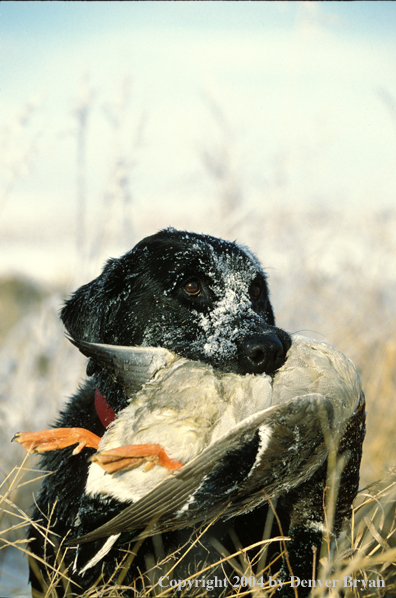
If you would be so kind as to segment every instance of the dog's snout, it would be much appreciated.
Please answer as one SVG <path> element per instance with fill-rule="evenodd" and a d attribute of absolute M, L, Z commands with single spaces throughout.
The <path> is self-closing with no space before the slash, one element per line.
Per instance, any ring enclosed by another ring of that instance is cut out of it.
<path fill-rule="evenodd" d="M 240 361 L 245 373 L 262 373 L 271 374 L 285 362 L 286 351 L 281 341 L 274 335 L 262 336 L 246 338 L 240 345 Z"/>

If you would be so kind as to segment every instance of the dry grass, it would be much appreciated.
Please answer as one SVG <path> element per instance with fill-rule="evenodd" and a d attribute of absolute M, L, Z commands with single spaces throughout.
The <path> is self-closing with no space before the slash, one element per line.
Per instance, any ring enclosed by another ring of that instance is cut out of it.
<path fill-rule="evenodd" d="M 320 557 L 318 579 L 335 580 L 332 590 L 318 587 L 313 591 L 312 597 L 338 596 L 342 587 L 345 597 L 374 597 L 389 596 L 396 591 L 396 472 L 382 480 L 360 491 L 355 501 L 352 518 L 346 525 L 335 545 L 330 542 L 328 535 L 324 533 L 322 551 Z M 145 555 L 146 569 L 136 582 L 144 589 L 136 590 L 135 596 L 141 598 L 174 596 L 207 597 L 212 592 L 202 585 L 202 577 L 207 585 L 219 572 L 214 569 L 227 562 L 238 577 L 247 579 L 247 586 L 231 587 L 235 583 L 234 573 L 228 579 L 228 586 L 224 591 L 224 596 L 247 596 L 262 597 L 274 595 L 274 588 L 269 586 L 267 578 L 274 563 L 266 561 L 269 543 L 278 542 L 280 551 L 279 558 L 286 545 L 282 538 L 268 538 L 268 525 L 264 529 L 262 542 L 251 547 L 242 549 L 236 536 L 232 537 L 236 550 L 230 555 L 219 542 L 213 539 L 213 547 L 219 551 L 219 561 L 210 567 L 199 563 L 185 582 L 191 581 L 192 587 L 161 587 L 159 581 L 161 576 L 169 576 L 169 581 L 175 579 L 173 573 L 178 563 L 188 557 L 190 551 L 211 523 L 194 534 L 178 554 L 164 556 L 160 536 L 155 539 L 153 554 Z M 57 548 L 57 560 L 54 568 L 46 564 L 46 578 L 44 579 L 35 556 L 30 552 L 27 540 L 16 536 L 24 535 L 30 522 L 29 516 L 16 505 L 12 498 L 13 494 L 24 488 L 29 458 L 21 466 L 13 470 L 1 486 L 0 505 L 2 513 L 9 518 L 10 524 L 0 533 L 0 549 L 12 547 L 24 552 L 42 584 L 42 591 L 33 593 L 33 598 L 70 598 L 78 596 L 82 598 L 120 598 L 130 594 L 131 588 L 123 585 L 125 575 L 139 550 L 142 541 L 138 541 L 127 550 L 120 552 L 120 562 L 110 579 L 98 578 L 89 591 L 80 594 L 68 577 L 68 571 L 64 563 L 64 554 L 72 548 L 62 546 L 64 539 L 54 537 L 45 525 L 40 526 L 41 533 Z M 344 579 L 365 580 L 367 587 L 363 589 L 360 580 L 355 587 L 345 587 Z M 263 575 L 263 586 L 249 587 L 249 581 L 258 580 Z M 249 549 L 260 547 L 254 559 L 249 558 Z M 385 587 L 369 587 L 370 583 L 377 585 L 379 579 L 384 581 Z M 42 477 L 42 472 L 36 472 L 37 476 Z M 276 574 L 271 580 L 277 580 Z"/>

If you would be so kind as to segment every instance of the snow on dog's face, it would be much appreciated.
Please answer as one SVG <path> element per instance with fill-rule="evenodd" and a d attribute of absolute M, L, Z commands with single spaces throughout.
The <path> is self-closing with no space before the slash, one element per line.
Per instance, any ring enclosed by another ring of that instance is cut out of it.
<path fill-rule="evenodd" d="M 179 231 L 169 228 L 143 240 L 121 258 L 109 261 L 100 276 L 92 282 L 79 289 L 62 310 L 62 320 L 72 337 L 95 342 L 124 345 L 162 346 L 187 358 L 206 362 L 219 369 L 240 374 L 253 373 L 272 373 L 284 363 L 287 351 L 291 344 L 289 334 L 276 328 L 265 276 L 258 261 L 249 251 L 233 243 L 212 237 Z"/>

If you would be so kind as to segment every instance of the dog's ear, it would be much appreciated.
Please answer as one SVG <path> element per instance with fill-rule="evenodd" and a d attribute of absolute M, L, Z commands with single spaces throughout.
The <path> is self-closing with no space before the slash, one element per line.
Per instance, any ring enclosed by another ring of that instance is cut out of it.
<path fill-rule="evenodd" d="M 119 273 L 122 268 L 121 260 L 109 260 L 100 276 L 79 288 L 66 302 L 60 313 L 60 317 L 67 331 L 73 338 L 90 342 L 106 342 L 105 331 L 107 327 L 108 309 L 109 304 L 112 303 L 112 313 L 114 317 L 117 312 L 117 297 L 119 298 L 125 278 Z"/>
<path fill-rule="evenodd" d="M 103 302 L 103 286 L 99 278 L 79 288 L 66 302 L 60 313 L 60 317 L 67 331 L 73 338 L 84 340 L 91 342 L 101 342 L 101 337 L 102 308 Z"/>

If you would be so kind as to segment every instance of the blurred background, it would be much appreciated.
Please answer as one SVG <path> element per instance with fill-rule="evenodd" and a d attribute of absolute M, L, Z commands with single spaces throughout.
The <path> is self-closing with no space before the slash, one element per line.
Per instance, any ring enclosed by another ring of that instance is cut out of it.
<path fill-rule="evenodd" d="M 278 326 L 334 344 L 356 363 L 366 392 L 368 417 L 361 486 L 381 478 L 395 465 L 396 315 L 396 4 L 392 2 L 22 2 L 1 3 L 0 226 L 0 418 L 2 530 L 0 548 L 8 546 L 10 526 L 23 538 L 28 510 L 39 482 L 24 483 L 36 477 L 37 458 L 31 456 L 18 471 L 24 457 L 22 447 L 9 444 L 14 432 L 46 428 L 84 375 L 84 360 L 66 340 L 57 314 L 67 294 L 99 274 L 107 258 L 120 256 L 142 238 L 168 225 L 234 240 L 248 246 L 259 256 L 268 275 Z M 10 551 L 0 550 L 0 588 L 9 595 L 26 596 L 25 573 L 10 578 L 19 569 Z"/>

